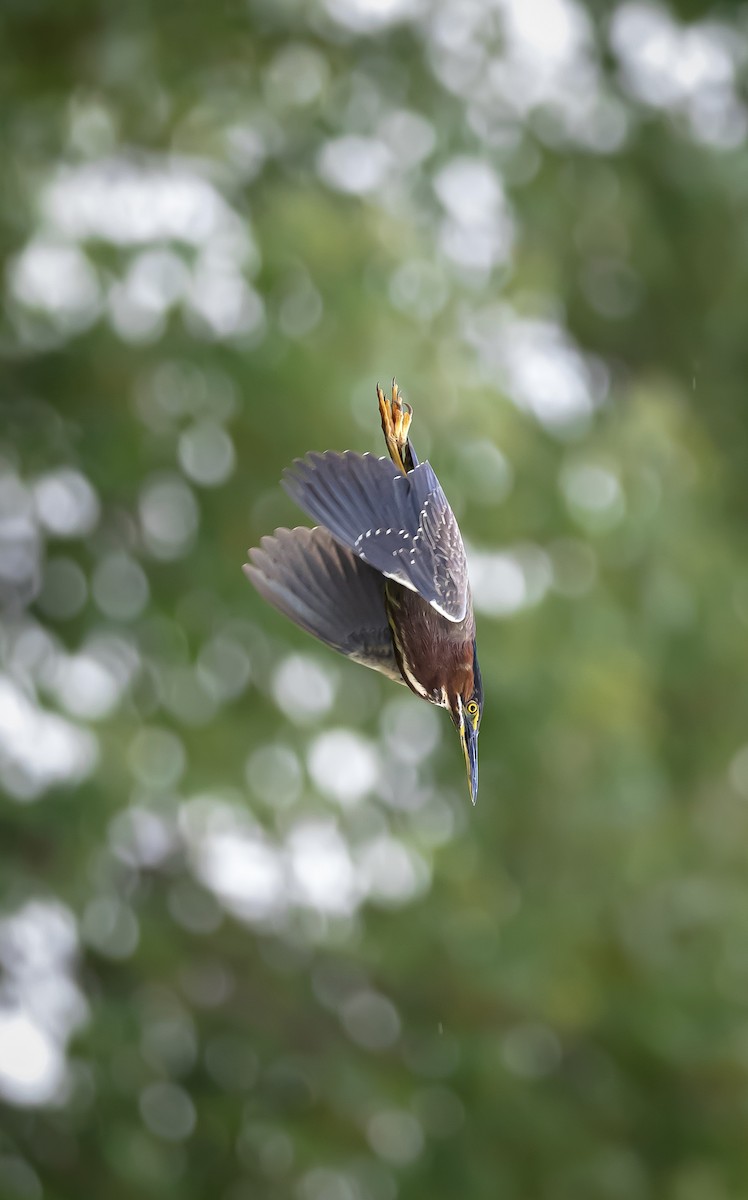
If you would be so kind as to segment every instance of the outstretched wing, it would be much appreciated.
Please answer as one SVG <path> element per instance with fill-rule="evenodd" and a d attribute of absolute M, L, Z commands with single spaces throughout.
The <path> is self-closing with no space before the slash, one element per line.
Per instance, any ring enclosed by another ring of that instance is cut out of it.
<path fill-rule="evenodd" d="M 343 547 L 323 528 L 276 529 L 273 536 L 263 537 L 260 548 L 250 550 L 250 562 L 244 566 L 245 573 L 263 598 L 305 631 L 353 660 L 377 670 L 400 682 L 404 682 L 395 657 L 385 606 L 383 576 Z"/>
<path fill-rule="evenodd" d="M 310 453 L 284 472 L 283 484 L 289 494 L 316 521 L 322 523 L 339 542 L 379 572 L 420 594 L 433 608 L 452 622 L 464 620 L 468 606 L 468 577 L 464 546 L 455 518 L 430 463 L 422 462 L 404 476 L 389 460 L 347 451 L 343 453 L 329 451 L 322 454 Z"/>

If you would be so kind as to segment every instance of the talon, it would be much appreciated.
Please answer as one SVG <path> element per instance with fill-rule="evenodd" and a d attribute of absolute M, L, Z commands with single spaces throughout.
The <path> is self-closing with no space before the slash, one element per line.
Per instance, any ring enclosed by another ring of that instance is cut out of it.
<path fill-rule="evenodd" d="M 383 433 L 389 454 L 395 463 L 400 467 L 401 463 L 397 446 L 397 440 L 394 428 L 392 411 L 389 403 L 379 385 L 377 385 L 377 394 Z"/>
<path fill-rule="evenodd" d="M 393 379 L 391 389 L 391 398 L 387 400 L 381 387 L 377 384 L 377 395 L 383 431 L 389 455 L 394 463 L 403 473 L 408 474 L 406 462 L 409 456 L 408 443 L 408 433 L 412 418 L 412 407 L 403 400 L 397 381 Z"/>
<path fill-rule="evenodd" d="M 376 388 L 383 431 L 386 438 L 391 428 L 391 416 L 389 406 L 382 389 L 378 383 Z"/>
<path fill-rule="evenodd" d="M 403 405 L 399 387 L 394 377 L 392 382 L 391 403 L 393 417 L 394 433 L 398 443 L 402 445 L 402 435 Z"/>
<path fill-rule="evenodd" d="M 403 445 L 407 443 L 408 439 L 410 426 L 412 421 L 412 408 L 409 404 L 405 404 L 401 425 L 402 430 L 401 434 Z"/>

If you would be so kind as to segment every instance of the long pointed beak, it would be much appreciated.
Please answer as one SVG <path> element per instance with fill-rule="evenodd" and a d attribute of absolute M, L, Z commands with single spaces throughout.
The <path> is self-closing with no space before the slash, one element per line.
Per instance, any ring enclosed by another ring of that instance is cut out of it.
<path fill-rule="evenodd" d="M 478 741 L 478 734 L 469 721 L 463 721 L 459 730 L 462 747 L 465 759 L 472 804 L 476 805 L 478 785 L 478 755 L 477 751 Z"/>

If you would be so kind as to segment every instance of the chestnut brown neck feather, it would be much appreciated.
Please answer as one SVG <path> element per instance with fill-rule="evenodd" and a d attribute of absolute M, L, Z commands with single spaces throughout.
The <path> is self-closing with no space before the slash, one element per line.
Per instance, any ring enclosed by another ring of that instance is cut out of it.
<path fill-rule="evenodd" d="M 413 691 L 440 705 L 444 704 L 444 691 L 449 697 L 459 693 L 466 702 L 473 693 L 474 682 L 473 667 L 474 620 L 471 609 L 462 623 L 451 622 L 433 609 L 422 597 L 397 583 L 388 580 L 385 590 L 386 605 L 396 658 L 404 678 Z"/>

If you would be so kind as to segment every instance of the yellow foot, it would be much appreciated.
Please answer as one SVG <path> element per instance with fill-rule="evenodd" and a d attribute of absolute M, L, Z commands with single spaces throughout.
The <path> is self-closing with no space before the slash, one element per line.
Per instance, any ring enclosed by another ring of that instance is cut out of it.
<path fill-rule="evenodd" d="M 412 419 L 412 407 L 403 400 L 397 383 L 393 378 L 391 395 L 391 399 L 387 399 L 381 387 L 377 384 L 377 394 L 383 431 L 388 451 L 392 460 L 401 471 L 406 474 L 405 456 L 407 448 L 409 430 Z"/>

